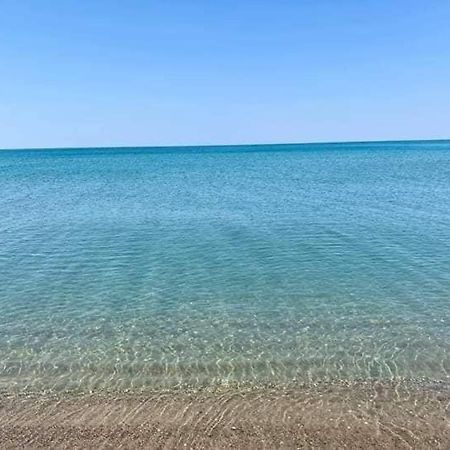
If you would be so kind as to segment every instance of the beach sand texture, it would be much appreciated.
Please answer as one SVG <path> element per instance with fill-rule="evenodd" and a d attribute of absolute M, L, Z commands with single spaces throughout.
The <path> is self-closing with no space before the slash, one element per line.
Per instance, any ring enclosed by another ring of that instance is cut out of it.
<path fill-rule="evenodd" d="M 257 448 L 450 448 L 449 387 L 441 384 L 420 386 L 404 382 L 387 384 L 363 382 L 358 383 L 323 384 L 286 390 L 272 388 L 252 390 L 233 390 L 189 392 L 185 391 L 159 392 L 145 394 L 38 395 L 3 395 L 0 404 L 0 448 Z"/>

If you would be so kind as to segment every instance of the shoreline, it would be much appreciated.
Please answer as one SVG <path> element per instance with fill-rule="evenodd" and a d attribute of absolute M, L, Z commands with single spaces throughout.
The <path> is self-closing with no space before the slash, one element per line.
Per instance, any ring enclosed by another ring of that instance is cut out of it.
<path fill-rule="evenodd" d="M 271 387 L 257 389 L 175 390 L 153 391 L 146 393 L 112 393 L 70 394 L 0 393 L 0 448 L 37 448 L 42 447 L 65 448 L 115 448 L 122 446 L 129 448 L 330 448 L 448 448 L 450 444 L 450 385 L 446 383 L 430 383 L 365 381 L 351 382 L 319 383 L 315 385 L 283 388 Z"/>

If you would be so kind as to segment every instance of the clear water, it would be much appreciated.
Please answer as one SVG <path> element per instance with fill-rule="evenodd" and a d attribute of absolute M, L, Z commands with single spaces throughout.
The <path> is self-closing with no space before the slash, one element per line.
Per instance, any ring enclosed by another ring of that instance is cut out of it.
<path fill-rule="evenodd" d="M 134 390 L 165 387 L 308 382 L 339 379 L 384 379 L 401 378 L 449 380 L 450 365 L 450 142 L 429 142 L 150 149 L 25 150 L 0 152 L 0 388 L 4 390 Z"/>

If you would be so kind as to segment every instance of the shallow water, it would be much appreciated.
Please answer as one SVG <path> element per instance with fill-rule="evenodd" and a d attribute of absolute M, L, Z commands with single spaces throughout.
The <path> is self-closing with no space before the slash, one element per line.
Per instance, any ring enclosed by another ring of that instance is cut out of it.
<path fill-rule="evenodd" d="M 409 378 L 448 381 L 450 372 L 450 141 L 152 149 L 25 150 L 0 152 L 0 388 L 4 390 L 138 390 L 179 386 L 256 385 L 337 380 Z"/>
<path fill-rule="evenodd" d="M 14 394 L 0 395 L 0 449 L 57 448 L 96 449 L 100 448 L 197 449 L 227 448 L 250 449 L 296 449 L 300 448 L 337 449 L 448 449 L 450 444 L 449 410 L 450 390 L 432 385 L 389 382 L 343 382 L 339 383 L 325 383 L 293 389 L 226 389 L 193 391 L 163 390 L 142 393 L 84 393 Z"/>

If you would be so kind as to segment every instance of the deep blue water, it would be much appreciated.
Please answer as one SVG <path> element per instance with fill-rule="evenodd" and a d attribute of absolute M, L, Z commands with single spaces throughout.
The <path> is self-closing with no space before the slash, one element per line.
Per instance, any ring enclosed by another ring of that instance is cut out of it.
<path fill-rule="evenodd" d="M 147 389 L 159 387 L 273 383 L 277 385 L 340 379 L 413 379 L 450 380 L 450 141 L 286 145 L 153 149 L 88 149 L 0 151 L 0 390 L 80 389 Z"/>

